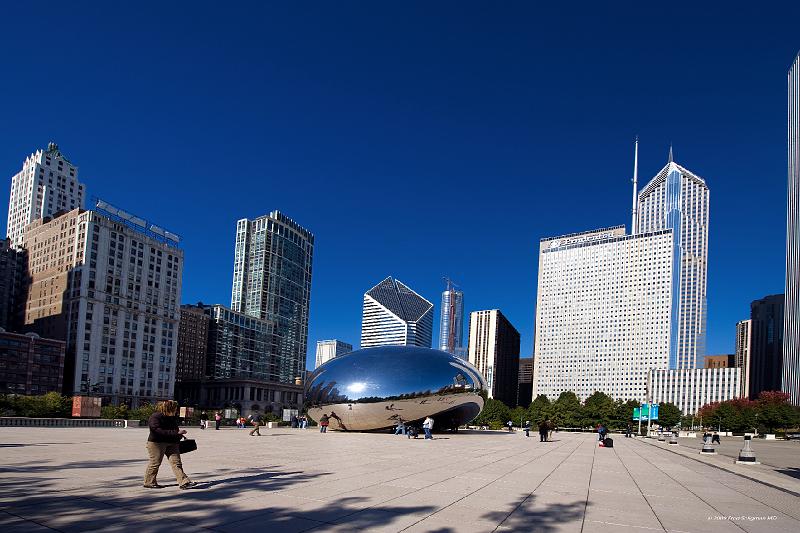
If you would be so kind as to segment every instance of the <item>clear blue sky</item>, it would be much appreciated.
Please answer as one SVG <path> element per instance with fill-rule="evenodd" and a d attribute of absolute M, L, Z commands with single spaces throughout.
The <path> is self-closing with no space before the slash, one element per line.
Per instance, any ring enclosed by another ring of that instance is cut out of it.
<path fill-rule="evenodd" d="M 799 2 L 729 4 L 701 9 L 696 3 L 621 3 L 614 11 L 595 1 L 558 10 L 530 2 L 408 2 L 240 3 L 234 8 L 219 2 L 99 3 L 8 2 L 0 18 L 0 193 L 6 199 L 10 180 L 28 154 L 54 140 L 77 165 L 90 193 L 157 222 L 185 237 L 184 302 L 230 302 L 235 220 L 280 209 L 316 234 L 308 359 L 318 339 L 339 338 L 358 345 L 362 292 L 391 274 L 436 303 L 437 321 L 444 274 L 462 285 L 467 310 L 500 308 L 522 333 L 522 355 L 532 354 L 538 239 L 543 237 L 629 222 L 632 139 L 641 136 L 640 179 L 647 180 L 666 162 L 669 143 L 674 143 L 676 161 L 705 178 L 711 190 L 710 260 L 708 297 L 709 353 L 733 352 L 735 322 L 748 316 L 750 300 L 784 290 L 786 182 L 786 72 L 800 45 Z"/>

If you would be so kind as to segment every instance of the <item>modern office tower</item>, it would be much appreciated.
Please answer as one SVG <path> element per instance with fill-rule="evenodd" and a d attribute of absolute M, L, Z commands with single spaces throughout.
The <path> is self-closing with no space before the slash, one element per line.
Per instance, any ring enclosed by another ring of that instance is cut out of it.
<path fill-rule="evenodd" d="M 322 340 L 317 342 L 316 349 L 316 353 L 315 368 L 317 368 L 329 360 L 336 357 L 353 351 L 353 347 L 351 344 L 338 340 L 334 339 L 332 340 Z"/>
<path fill-rule="evenodd" d="M 735 364 L 736 358 L 735 354 L 725 354 L 721 355 L 706 355 L 704 358 L 704 368 L 736 368 Z"/>
<path fill-rule="evenodd" d="M 302 383 L 284 381 L 284 365 L 279 359 L 279 353 L 270 348 L 274 338 L 272 322 L 237 312 L 219 304 L 200 306 L 209 319 L 205 376 L 203 380 L 186 380 L 176 384 L 176 397 L 183 403 L 214 409 L 233 406 L 244 416 L 254 413 L 272 413 L 280 415 L 283 409 L 298 409 L 302 402 Z"/>
<path fill-rule="evenodd" d="M 671 147 L 668 163 L 638 194 L 637 232 L 646 233 L 671 229 L 674 237 L 671 262 L 676 266 L 673 272 L 670 351 L 669 358 L 669 369 L 695 368 L 705 353 L 709 202 L 709 190 L 704 180 L 673 161 Z"/>
<path fill-rule="evenodd" d="M 533 373 L 533 357 L 529 358 L 519 358 L 519 373 L 518 384 L 517 405 L 524 407 L 528 407 L 532 401 Z"/>
<path fill-rule="evenodd" d="M 727 401 L 739 397 L 741 374 L 741 368 L 698 368 L 696 369 L 664 369 L 651 371 L 651 397 L 653 403 L 671 403 L 677 406 L 685 416 L 694 414 L 703 406 L 709 403 Z"/>
<path fill-rule="evenodd" d="M 389 276 L 364 294 L 362 318 L 361 348 L 390 345 L 415 346 L 430 348 L 432 342 L 433 304 L 399 281 Z"/>
<path fill-rule="evenodd" d="M 782 390 L 789 394 L 791 403 L 800 406 L 800 53 L 795 58 L 788 74 L 788 179 L 786 275 L 783 350 Z"/>
<path fill-rule="evenodd" d="M 582 401 L 597 390 L 618 399 L 641 401 L 646 397 L 648 370 L 669 368 L 671 297 L 673 293 L 672 229 L 664 229 L 627 236 L 623 225 L 609 228 L 541 239 L 539 257 L 533 384 L 533 398 L 542 393 L 554 400 L 564 391 L 573 391 Z"/>
<path fill-rule="evenodd" d="M 10 238 L 0 240 L 0 328 L 9 331 L 17 331 L 21 325 L 21 313 L 22 301 L 25 297 L 24 290 L 24 282 L 27 270 L 27 256 L 23 248 L 12 247 Z"/>
<path fill-rule="evenodd" d="M 267 215 L 252 220 L 242 219 L 237 222 L 231 309 L 238 313 L 268 321 L 271 325 L 272 340 L 265 345 L 280 382 L 289 383 L 304 375 L 306 358 L 314 240 L 312 233 L 278 211 L 274 211 Z"/>
<path fill-rule="evenodd" d="M 21 171 L 12 177 L 8 212 L 7 235 L 11 240 L 12 246 L 18 246 L 22 243 L 24 228 L 34 220 L 51 216 L 60 211 L 84 208 L 85 188 L 77 179 L 78 169 L 64 155 L 55 143 L 49 143 L 47 150 L 38 150 L 26 158 Z"/>
<path fill-rule="evenodd" d="M 463 354 L 463 321 L 464 315 L 463 292 L 455 288 L 448 278 L 448 285 L 446 290 L 442 293 L 441 306 L 440 332 L 439 349 L 455 355 L 459 355 Z"/>
<path fill-rule="evenodd" d="M 751 341 L 752 321 L 748 319 L 737 323 L 736 328 L 735 367 L 741 369 L 741 385 L 739 395 L 740 398 L 749 398 L 749 380 L 751 359 L 750 355 L 751 345 Z"/>
<path fill-rule="evenodd" d="M 750 399 L 756 399 L 762 391 L 772 391 L 781 390 L 782 380 L 783 352 L 784 337 L 783 333 L 784 321 L 784 294 L 770 296 L 751 302 L 751 320 L 750 360 L 749 377 L 749 395 Z"/>
<path fill-rule="evenodd" d="M 498 309 L 471 312 L 470 317 L 468 350 L 470 363 L 480 371 L 486 380 L 488 397 L 501 401 L 510 407 L 516 407 L 517 397 L 519 366 L 520 334 Z"/>
<path fill-rule="evenodd" d="M 181 306 L 177 343 L 176 368 L 176 381 L 202 380 L 205 376 L 207 359 L 207 349 L 210 318 L 206 313 L 202 302 L 195 305 L 188 304 Z"/>
<path fill-rule="evenodd" d="M 0 394 L 40 395 L 49 392 L 61 392 L 64 366 L 65 345 L 63 341 L 42 338 L 32 332 L 21 334 L 10 333 L 0 329 Z"/>
<path fill-rule="evenodd" d="M 93 211 L 75 209 L 54 218 L 39 219 L 27 226 L 23 236 L 23 246 L 27 249 L 30 284 L 25 308 L 24 327 L 46 337 L 66 340 L 64 387 L 66 393 L 91 393 L 106 397 L 114 404 L 124 403 L 135 406 L 144 401 L 149 403 L 173 398 L 183 261 L 183 252 L 179 247 L 179 237 L 137 217 L 98 200 Z"/>

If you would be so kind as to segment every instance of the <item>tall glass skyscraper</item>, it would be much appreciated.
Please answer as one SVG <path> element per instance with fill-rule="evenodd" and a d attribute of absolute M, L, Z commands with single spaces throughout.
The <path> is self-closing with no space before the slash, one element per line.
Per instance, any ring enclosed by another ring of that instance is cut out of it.
<path fill-rule="evenodd" d="M 464 356 L 463 343 L 463 318 L 464 314 L 463 297 L 463 292 L 456 289 L 448 285 L 448 289 L 442 292 L 440 322 L 440 330 L 439 349 L 453 354 L 462 357 Z"/>
<path fill-rule="evenodd" d="M 782 390 L 789 394 L 791 402 L 796 405 L 800 405 L 800 53 L 795 58 L 788 74 L 788 187 L 786 275 L 784 325 L 783 365 Z"/>
<path fill-rule="evenodd" d="M 671 326 L 669 369 L 694 369 L 705 353 L 709 203 L 709 189 L 703 179 L 673 161 L 671 148 L 668 163 L 638 194 L 638 233 L 654 232 L 668 229 L 672 230 L 672 259 L 673 267 Z"/>
<path fill-rule="evenodd" d="M 431 347 L 432 339 L 433 304 L 399 281 L 389 276 L 364 294 L 362 321 L 361 348 L 390 345 Z"/>
<path fill-rule="evenodd" d="M 302 376 L 305 370 L 314 237 L 312 233 L 278 211 L 274 211 L 267 215 L 252 220 L 242 219 L 237 222 L 231 309 L 235 312 L 267 321 L 269 341 L 265 346 L 265 363 L 269 367 L 264 371 L 282 382 L 289 383 Z"/>

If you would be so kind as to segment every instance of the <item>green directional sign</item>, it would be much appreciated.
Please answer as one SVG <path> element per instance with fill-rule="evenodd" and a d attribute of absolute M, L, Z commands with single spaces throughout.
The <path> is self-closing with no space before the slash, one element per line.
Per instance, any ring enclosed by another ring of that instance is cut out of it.
<path fill-rule="evenodd" d="M 649 419 L 652 420 L 658 420 L 658 412 L 659 408 L 658 404 L 642 404 L 641 407 L 637 407 L 633 409 L 633 420 L 636 421 L 640 420 L 645 421 Z"/>

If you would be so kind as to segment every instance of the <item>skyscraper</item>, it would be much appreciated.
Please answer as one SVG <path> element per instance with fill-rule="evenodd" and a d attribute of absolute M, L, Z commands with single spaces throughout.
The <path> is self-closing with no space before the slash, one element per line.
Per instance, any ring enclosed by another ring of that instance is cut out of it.
<path fill-rule="evenodd" d="M 18 246 L 22 244 L 24 228 L 34 220 L 50 216 L 58 212 L 84 207 L 85 193 L 84 185 L 77 180 L 78 170 L 64 155 L 56 144 L 49 143 L 47 150 L 38 150 L 26 158 L 21 171 L 12 177 L 8 212 L 7 235 L 11 240 L 11 246 Z"/>
<path fill-rule="evenodd" d="M 178 338 L 178 345 L 176 357 L 176 382 L 184 381 L 201 380 L 206 376 L 207 350 L 210 318 L 202 304 L 192 305 L 181 305 Z"/>
<path fill-rule="evenodd" d="M 439 349 L 459 356 L 463 356 L 463 316 L 464 312 L 463 297 L 463 292 L 455 288 L 448 278 L 448 285 L 446 290 L 442 293 L 441 306 Z"/>
<path fill-rule="evenodd" d="M 18 331 L 21 324 L 21 305 L 25 298 L 25 279 L 27 275 L 27 255 L 24 249 L 11 246 L 11 238 L 0 239 L 0 328 L 9 331 Z"/>
<path fill-rule="evenodd" d="M 770 391 L 781 390 L 783 356 L 784 294 L 771 295 L 751 303 L 751 320 L 750 360 L 749 377 L 749 397 L 755 400 L 762 391 Z"/>
<path fill-rule="evenodd" d="M 270 324 L 270 342 L 266 344 L 271 364 L 276 370 L 280 382 L 291 383 L 304 375 L 306 358 L 314 240 L 312 233 L 278 211 L 274 211 L 267 215 L 252 220 L 242 219 L 237 222 L 231 305 L 233 311 L 264 320 Z"/>
<path fill-rule="evenodd" d="M 788 182 L 786 278 L 785 297 L 782 391 L 789 394 L 791 403 L 800 406 L 800 53 L 795 58 L 788 74 Z"/>
<path fill-rule="evenodd" d="M 470 363 L 480 371 L 486 380 L 488 397 L 501 401 L 510 407 L 516 407 L 517 399 L 519 366 L 520 334 L 501 312 L 497 309 L 471 312 L 470 319 L 468 351 Z"/>
<path fill-rule="evenodd" d="M 399 281 L 389 276 L 364 294 L 362 318 L 361 348 L 390 345 L 431 347 L 432 339 L 433 304 Z"/>
<path fill-rule="evenodd" d="M 533 358 L 529 357 L 530 358 L 519 358 L 519 365 L 518 392 L 517 401 L 517 405 L 525 407 L 528 407 L 532 401 L 533 363 Z"/>
<path fill-rule="evenodd" d="M 75 209 L 52 219 L 38 219 L 26 227 L 22 242 L 28 253 L 30 280 L 23 327 L 46 337 L 66 340 L 64 387 L 66 393 L 94 393 L 105 397 L 115 404 L 124 403 L 132 405 L 173 398 L 183 263 L 183 252 L 179 247 L 179 237 L 139 218 L 98 200 L 93 211 Z"/>
<path fill-rule="evenodd" d="M 563 391 L 574 391 L 581 400 L 599 390 L 618 399 L 641 401 L 646 397 L 648 370 L 668 368 L 672 282 L 672 230 L 667 229 L 627 236 L 623 225 L 609 228 L 540 239 L 533 381 L 533 398 L 542 393 L 555 400 Z"/>
<path fill-rule="evenodd" d="M 316 350 L 315 369 L 329 360 L 353 351 L 353 345 L 339 340 L 334 339 L 330 340 L 325 340 L 317 341 Z"/>
<path fill-rule="evenodd" d="M 739 393 L 739 397 L 744 398 L 749 398 L 749 376 L 751 360 L 750 354 L 751 352 L 751 338 L 752 322 L 750 319 L 741 321 L 736 324 L 735 366 L 741 369 L 741 384 Z"/>
<path fill-rule="evenodd" d="M 703 179 L 673 161 L 671 147 L 668 162 L 638 194 L 637 233 L 647 233 L 670 229 L 673 235 L 672 252 L 673 273 L 672 291 L 671 332 L 669 362 L 669 369 L 688 369 L 697 367 L 698 358 L 702 359 L 705 354 L 709 202 L 709 189 Z"/>

